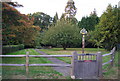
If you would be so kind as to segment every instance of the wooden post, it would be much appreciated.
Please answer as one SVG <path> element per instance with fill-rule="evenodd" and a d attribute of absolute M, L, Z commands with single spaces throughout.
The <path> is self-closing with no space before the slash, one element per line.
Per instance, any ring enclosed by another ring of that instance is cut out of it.
<path fill-rule="evenodd" d="M 112 55 L 111 53 L 111 61 L 112 59 L 111 63 L 111 67 L 113 67 L 114 63 L 115 55 L 115 46 L 111 51 Z"/>
<path fill-rule="evenodd" d="M 113 48 L 111 51 L 112 55 L 111 53 L 111 61 L 112 59 L 111 64 L 111 68 L 113 65 Z"/>
<path fill-rule="evenodd" d="M 84 54 L 85 42 L 85 34 L 83 34 L 82 37 L 82 53 Z"/>
<path fill-rule="evenodd" d="M 102 78 L 103 77 L 102 72 L 102 56 L 101 52 L 98 52 L 97 55 L 97 67 L 98 71 L 97 69 L 98 73 L 98 77 Z"/>
<path fill-rule="evenodd" d="M 77 52 L 75 52 L 77 51 L 73 52 L 72 56 L 73 54 L 72 58 L 71 63 L 72 66 L 71 71 L 71 78 L 74 79 L 76 78 L 76 74 L 77 66 L 76 66 L 78 58 Z"/>
<path fill-rule="evenodd" d="M 26 73 L 27 79 L 29 76 L 28 77 L 29 74 L 29 52 L 26 52 Z"/>

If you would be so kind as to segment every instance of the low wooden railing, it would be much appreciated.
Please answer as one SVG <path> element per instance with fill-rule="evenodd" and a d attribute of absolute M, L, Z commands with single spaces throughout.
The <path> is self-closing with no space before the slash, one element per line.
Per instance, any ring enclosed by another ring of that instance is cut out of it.
<path fill-rule="evenodd" d="M 26 52 L 26 55 L 0 55 L 0 57 L 26 57 L 26 64 L 0 64 L 0 66 L 25 66 L 26 68 L 26 75 L 28 75 L 29 71 L 29 66 L 46 66 L 59 67 L 71 67 L 71 64 L 29 64 L 29 57 L 44 57 L 48 58 L 57 57 L 72 57 L 72 55 L 29 55 L 29 52 Z"/>
<path fill-rule="evenodd" d="M 26 57 L 26 64 L 0 64 L 0 66 L 49 66 L 58 67 L 63 66 L 70 67 L 72 65 L 70 64 L 29 64 L 29 57 L 44 57 L 48 58 L 57 57 L 72 57 L 72 55 L 29 55 L 29 52 L 27 52 L 26 55 L 0 55 L 0 57 Z"/>
<path fill-rule="evenodd" d="M 115 53 L 115 48 L 116 50 L 115 46 L 111 51 L 110 53 L 102 55 L 102 57 L 103 57 L 111 55 L 111 59 L 107 62 L 106 62 L 101 65 L 105 65 L 111 63 L 111 67 L 112 66 L 114 65 Z"/>

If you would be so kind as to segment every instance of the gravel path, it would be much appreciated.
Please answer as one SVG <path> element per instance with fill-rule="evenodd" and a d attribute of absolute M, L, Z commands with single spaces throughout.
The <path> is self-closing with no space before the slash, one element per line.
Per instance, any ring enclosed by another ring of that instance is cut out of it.
<path fill-rule="evenodd" d="M 53 67 L 53 69 L 57 71 L 58 72 L 59 72 L 64 76 L 70 76 L 71 71 L 70 73 L 71 69 L 70 67 Z M 47 59 L 56 64 L 68 64 L 56 58 L 49 58 Z M 37 52 L 43 55 L 49 55 L 43 52 L 38 49 L 35 49 Z"/>

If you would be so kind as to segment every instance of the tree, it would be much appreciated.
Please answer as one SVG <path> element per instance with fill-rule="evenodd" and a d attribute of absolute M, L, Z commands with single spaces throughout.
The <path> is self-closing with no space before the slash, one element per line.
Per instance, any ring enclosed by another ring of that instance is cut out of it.
<path fill-rule="evenodd" d="M 40 28 L 38 26 L 34 26 L 33 24 L 33 20 L 35 19 L 31 18 L 31 19 L 27 16 L 23 14 L 22 14 L 18 11 L 12 6 L 11 5 L 11 4 L 6 3 L 2 3 L 2 14 L 3 12 L 2 18 L 2 22 L 3 20 L 2 25 L 3 26 L 2 29 L 3 33 L 1 34 L 3 35 L 2 38 L 3 36 L 2 42 L 3 40 L 3 45 L 18 44 L 20 44 L 31 45 L 29 46 L 33 45 L 34 47 L 34 43 L 36 39 L 36 38 L 38 35 L 38 33 L 36 32 L 40 31 Z"/>
<path fill-rule="evenodd" d="M 74 18 L 75 14 L 76 16 L 77 9 L 74 4 L 75 4 L 73 0 L 68 0 L 67 4 L 65 8 L 65 16 L 70 18 Z"/>
<path fill-rule="evenodd" d="M 65 19 L 65 14 L 63 12 L 60 18 L 60 20 Z"/>
<path fill-rule="evenodd" d="M 48 29 L 48 25 L 49 27 L 52 23 L 52 17 L 51 17 L 48 15 L 42 12 L 35 12 L 37 13 L 29 14 L 28 14 L 31 19 L 31 16 L 34 17 L 34 24 L 32 25 L 39 26 L 41 29 L 42 32 L 44 29 Z"/>
<path fill-rule="evenodd" d="M 11 30 L 11 26 L 14 26 L 12 25 L 16 26 L 22 24 L 18 21 L 22 16 L 16 9 L 11 6 L 11 4 L 5 3 L 3 1 L 2 6 L 2 29 L 3 33 L 2 34 L 3 40 L 3 44 L 10 44 L 13 40 L 14 42 L 15 35 L 12 33 L 14 33 L 12 29 Z"/>
<path fill-rule="evenodd" d="M 106 10 L 102 15 L 100 18 L 100 22 L 99 23 L 95 28 L 94 34 L 93 35 L 93 39 L 98 41 L 95 43 L 100 43 L 102 46 L 108 50 L 110 50 L 115 46 L 120 43 L 120 35 L 119 37 L 120 33 L 120 26 L 119 28 L 120 24 L 120 19 L 119 12 L 120 14 L 120 9 L 116 7 L 113 7 L 110 5 L 109 4 Z"/>
<path fill-rule="evenodd" d="M 53 24 L 55 25 L 57 22 L 59 18 L 58 17 L 57 11 L 53 19 Z"/>
<path fill-rule="evenodd" d="M 57 22 L 55 26 L 49 28 L 47 32 L 46 30 L 44 33 L 44 35 L 42 39 L 42 43 L 46 45 L 57 45 L 57 46 L 61 45 L 62 46 L 65 51 L 67 47 L 70 46 L 77 44 L 79 44 L 81 40 L 80 36 L 81 36 L 79 32 L 80 30 L 76 25 L 72 24 L 70 24 L 72 23 L 63 19 L 62 20 Z"/>
<path fill-rule="evenodd" d="M 23 7 L 23 5 L 19 4 L 16 2 L 4 2 L 12 6 L 13 7 Z"/>
<path fill-rule="evenodd" d="M 93 30 L 92 31 L 96 28 L 95 27 L 99 22 L 99 17 L 97 15 L 95 10 L 94 9 L 93 13 L 90 14 L 90 16 L 82 17 L 81 21 L 79 21 L 78 25 L 80 28 L 84 28 L 88 30 L 89 31 Z"/>

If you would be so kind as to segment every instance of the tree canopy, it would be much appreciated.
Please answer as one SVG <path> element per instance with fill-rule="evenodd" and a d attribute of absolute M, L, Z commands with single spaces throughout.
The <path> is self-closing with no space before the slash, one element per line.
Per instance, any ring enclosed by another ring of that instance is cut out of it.
<path fill-rule="evenodd" d="M 89 31 L 90 30 L 91 31 L 92 29 L 92 32 L 95 28 L 95 24 L 96 26 L 99 22 L 99 18 L 96 13 L 96 11 L 92 11 L 94 12 L 89 15 L 91 16 L 82 17 L 81 21 L 79 21 L 78 25 L 80 28 L 84 28 L 88 30 Z"/>
<path fill-rule="evenodd" d="M 18 11 L 12 6 L 11 5 L 10 3 L 2 3 L 2 14 L 3 12 L 2 19 L 2 32 L 3 30 L 2 36 L 3 34 L 2 38 L 3 36 L 2 42 L 3 40 L 3 45 L 17 44 L 21 44 L 30 45 L 30 47 L 32 43 L 32 46 L 35 42 L 36 38 L 38 34 L 37 32 L 41 30 L 40 29 L 38 26 L 34 26 L 33 24 L 33 20 L 35 19 L 31 18 L 31 19 L 27 16 L 23 14 L 22 14 Z"/>
<path fill-rule="evenodd" d="M 99 24 L 95 27 L 95 31 L 94 31 L 92 35 L 91 33 L 92 38 L 90 39 L 94 41 L 105 48 L 109 50 L 113 48 L 115 46 L 120 43 L 120 35 L 119 37 L 120 33 L 120 17 L 119 15 L 120 11 L 119 7 L 118 9 L 117 6 L 113 7 L 110 5 L 109 4 L 106 10 L 102 15 L 100 18 L 100 20 Z"/>
<path fill-rule="evenodd" d="M 28 14 L 29 17 L 31 17 L 29 18 L 34 17 L 34 21 L 33 25 L 38 26 L 41 28 L 41 31 L 45 30 L 43 29 L 48 29 L 48 25 L 49 27 L 52 23 L 52 17 L 51 17 L 48 15 L 42 12 L 36 12 L 32 14 Z"/>
<path fill-rule="evenodd" d="M 56 12 L 55 16 L 53 18 L 53 24 L 55 25 L 59 19 L 58 17 L 58 13 Z"/>
<path fill-rule="evenodd" d="M 81 30 L 75 25 L 70 23 L 72 22 L 68 21 L 67 21 L 63 19 L 59 21 L 58 21 L 55 26 L 51 27 L 46 31 L 45 31 L 44 35 L 42 39 L 42 43 L 46 45 L 53 45 L 60 46 L 61 45 L 62 46 L 64 50 L 68 47 L 76 44 L 79 44 L 81 39 L 80 36 L 81 36 L 79 32 Z"/>

